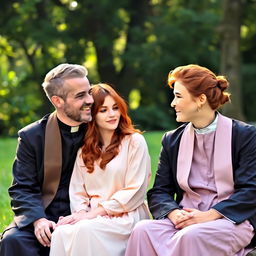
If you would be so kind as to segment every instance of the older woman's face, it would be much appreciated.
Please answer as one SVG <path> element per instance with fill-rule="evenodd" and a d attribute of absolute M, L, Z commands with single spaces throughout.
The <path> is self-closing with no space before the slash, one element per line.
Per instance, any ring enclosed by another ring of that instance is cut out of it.
<path fill-rule="evenodd" d="M 176 81 L 174 85 L 174 89 L 173 91 L 174 95 L 174 99 L 171 103 L 171 107 L 175 108 L 176 114 L 176 121 L 179 122 L 192 122 L 192 124 L 196 117 L 197 119 L 198 117 L 198 103 L 196 98 L 192 96 L 186 88 L 181 82 L 177 81 Z"/>

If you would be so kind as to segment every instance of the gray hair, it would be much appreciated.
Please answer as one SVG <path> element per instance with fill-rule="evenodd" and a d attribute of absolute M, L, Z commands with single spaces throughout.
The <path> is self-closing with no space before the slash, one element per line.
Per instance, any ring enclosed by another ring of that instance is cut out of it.
<path fill-rule="evenodd" d="M 48 72 L 45 77 L 44 81 L 42 85 L 45 92 L 50 101 L 52 96 L 58 96 L 63 98 L 64 100 L 66 97 L 68 92 L 63 86 L 66 79 L 77 78 L 81 78 L 86 77 L 88 73 L 87 69 L 83 66 L 75 64 L 71 64 L 65 63 L 57 66 Z"/>

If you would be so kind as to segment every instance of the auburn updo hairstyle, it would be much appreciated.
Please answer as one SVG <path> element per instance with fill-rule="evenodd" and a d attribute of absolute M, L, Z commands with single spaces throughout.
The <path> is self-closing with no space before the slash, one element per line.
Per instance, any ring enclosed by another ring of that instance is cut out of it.
<path fill-rule="evenodd" d="M 91 91 L 94 101 L 94 103 L 91 110 L 92 114 L 92 121 L 88 123 L 88 127 L 85 135 L 84 142 L 82 149 L 82 158 L 88 172 L 91 173 L 94 171 L 94 163 L 99 160 L 99 164 L 102 169 L 105 169 L 106 165 L 117 155 L 119 151 L 119 147 L 123 138 L 127 135 L 137 132 L 142 133 L 137 129 L 135 129 L 129 116 L 127 112 L 127 106 L 123 98 L 109 85 L 105 83 L 100 83 L 92 86 Z M 116 103 L 120 112 L 120 120 L 118 126 L 114 132 L 112 137 L 111 142 L 103 152 L 101 147 L 103 146 L 99 130 L 95 120 L 95 116 L 96 116 L 100 108 L 104 103 L 106 96 L 111 96 Z"/>
<path fill-rule="evenodd" d="M 177 81 L 180 81 L 186 88 L 192 96 L 197 97 L 202 94 L 205 94 L 207 98 L 209 105 L 214 111 L 224 104 L 230 101 L 230 94 L 224 91 L 229 87 L 229 83 L 224 76 L 216 76 L 213 72 L 206 68 L 195 64 L 192 64 L 184 66 L 179 66 L 169 73 L 168 78 L 168 83 L 171 88 L 173 88 L 173 84 Z"/>

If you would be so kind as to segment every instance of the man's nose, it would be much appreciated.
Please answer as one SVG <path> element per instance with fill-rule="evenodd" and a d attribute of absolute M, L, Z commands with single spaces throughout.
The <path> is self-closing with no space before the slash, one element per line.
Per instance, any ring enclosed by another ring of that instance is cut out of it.
<path fill-rule="evenodd" d="M 92 95 L 88 94 L 90 95 L 87 95 L 86 99 L 86 103 L 89 104 L 93 104 L 94 103 L 94 99 L 93 99 Z"/>

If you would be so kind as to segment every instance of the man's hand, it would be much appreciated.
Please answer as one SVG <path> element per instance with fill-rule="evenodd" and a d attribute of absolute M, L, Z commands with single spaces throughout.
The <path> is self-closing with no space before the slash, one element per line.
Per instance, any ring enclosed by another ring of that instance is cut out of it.
<path fill-rule="evenodd" d="M 42 245 L 46 247 L 46 246 L 50 247 L 51 237 L 51 229 L 54 230 L 56 225 L 56 223 L 52 221 L 50 221 L 45 218 L 40 218 L 33 223 L 34 227 L 34 233 L 37 239 Z"/>

